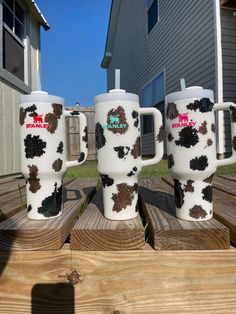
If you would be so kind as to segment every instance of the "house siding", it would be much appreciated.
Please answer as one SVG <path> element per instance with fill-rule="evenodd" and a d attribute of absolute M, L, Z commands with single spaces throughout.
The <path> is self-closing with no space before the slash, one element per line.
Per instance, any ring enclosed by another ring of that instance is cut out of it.
<path fill-rule="evenodd" d="M 231 101 L 236 103 L 236 18 L 231 10 L 222 9 L 221 12 L 222 39 L 222 45 L 223 67 L 223 93 L 224 101 Z M 231 152 L 231 148 L 232 146 L 231 141 L 231 137 L 230 116 L 229 112 L 224 113 L 225 126 L 224 124 L 225 146 L 225 152 Z"/>
<path fill-rule="evenodd" d="M 20 172 L 20 168 L 19 125 L 19 99 L 22 94 L 25 94 L 25 91 L 15 87 L 12 84 L 1 78 L 0 81 L 0 102 L 1 100 L 0 109 L 0 176 L 15 174 Z M 32 15 L 28 22 L 29 24 L 29 39 L 28 44 L 29 62 L 28 66 L 29 76 L 29 87 L 35 89 L 35 81 L 36 59 L 37 51 L 39 48 L 39 25 L 34 19 Z"/>
<path fill-rule="evenodd" d="M 121 1 L 118 21 L 115 35 L 111 62 L 107 70 L 108 89 L 114 88 L 114 72 L 115 68 L 121 68 L 121 87 L 140 96 L 145 85 L 149 82 L 159 73 L 165 69 L 165 88 L 166 94 L 180 90 L 180 79 L 185 78 L 187 86 L 194 85 L 201 85 L 205 88 L 215 90 L 215 45 L 214 22 L 214 13 L 212 1 L 198 0 L 192 0 L 191 3 L 187 0 L 159 0 L 159 20 L 149 34 L 147 32 L 147 22 L 146 1 L 142 0 L 136 0 L 135 5 L 133 0 Z M 145 135 L 142 145 L 144 154 L 150 154 L 150 144 L 152 141 Z M 150 132 L 149 137 L 153 136 Z"/>

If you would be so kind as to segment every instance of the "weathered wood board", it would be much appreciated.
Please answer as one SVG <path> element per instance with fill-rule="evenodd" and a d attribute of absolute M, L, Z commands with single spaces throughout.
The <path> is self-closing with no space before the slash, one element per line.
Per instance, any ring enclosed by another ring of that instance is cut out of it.
<path fill-rule="evenodd" d="M 39 250 L 60 249 L 69 235 L 72 228 L 78 218 L 81 207 L 90 193 L 96 189 L 96 179 L 92 180 L 87 180 L 87 187 L 86 184 L 86 180 L 80 180 L 74 181 L 68 184 L 65 189 L 64 202 L 64 208 L 62 216 L 55 219 L 37 221 L 28 219 L 26 210 L 21 211 L 10 218 L 0 223 L 0 250 Z"/>
<path fill-rule="evenodd" d="M 102 193 L 101 191 L 96 194 L 74 227 L 71 233 L 71 249 L 76 250 L 92 250 L 96 251 L 101 250 L 130 250 L 141 249 L 145 246 L 144 232 L 144 228 L 140 217 L 125 221 L 114 221 L 106 219 L 103 215 L 103 206 Z"/>
<path fill-rule="evenodd" d="M 153 190 L 149 189 L 144 186 L 139 189 L 142 202 L 142 207 L 144 211 L 152 237 L 155 250 L 202 250 L 225 249 L 230 247 L 229 229 L 213 218 L 212 220 L 201 222 L 195 222 L 185 221 L 177 218 L 175 214 L 175 204 L 173 195 L 167 192 L 172 192 L 172 188 L 163 181 L 154 179 L 150 179 L 148 183 L 152 186 Z M 142 184 L 146 184 L 144 180 Z"/>
<path fill-rule="evenodd" d="M 33 252 L 12 252 L 10 256 L 0 254 L 0 314 L 40 314 L 45 313 L 76 314 L 132 313 L 179 314 L 199 313 L 210 314 L 221 314 L 236 313 L 236 250 L 210 251 L 156 251 L 152 250 L 126 251 L 83 251 L 70 251 L 67 245 L 61 251 Z"/>

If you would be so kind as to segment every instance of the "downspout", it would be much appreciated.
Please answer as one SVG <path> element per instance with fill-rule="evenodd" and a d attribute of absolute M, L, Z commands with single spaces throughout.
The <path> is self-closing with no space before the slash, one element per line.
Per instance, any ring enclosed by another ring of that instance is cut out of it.
<path fill-rule="evenodd" d="M 214 13 L 215 33 L 215 65 L 216 63 L 215 70 L 216 70 L 215 77 L 215 100 L 218 104 L 223 102 L 223 67 L 222 46 L 221 23 L 221 15 L 220 0 L 213 0 Z M 216 115 L 217 129 L 218 129 L 217 138 L 217 152 L 219 156 L 219 157 L 223 157 L 224 151 L 224 116 L 223 111 L 218 111 Z"/>

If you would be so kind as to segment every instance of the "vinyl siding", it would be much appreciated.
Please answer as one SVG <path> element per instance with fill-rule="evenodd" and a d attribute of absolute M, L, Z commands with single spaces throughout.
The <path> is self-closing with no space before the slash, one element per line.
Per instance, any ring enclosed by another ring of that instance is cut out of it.
<path fill-rule="evenodd" d="M 19 137 L 19 97 L 26 92 L 19 89 L 2 79 L 0 79 L 0 176 L 7 175 L 15 174 L 20 172 L 20 160 Z M 29 86 L 35 88 L 35 80 L 36 58 L 36 52 L 39 47 L 39 25 L 32 17 L 29 21 L 29 32 L 28 55 L 29 84 Z"/>
<path fill-rule="evenodd" d="M 201 85 L 205 88 L 215 90 L 215 49 L 214 16 L 212 1 L 200 0 L 159 0 L 159 20 L 149 34 L 147 31 L 147 22 L 146 1 L 142 0 L 126 0 L 120 2 L 119 18 L 118 18 L 114 41 L 111 62 L 107 71 L 108 89 L 114 88 L 114 72 L 115 68 L 121 68 L 121 87 L 140 96 L 145 85 L 149 82 L 159 73 L 165 69 L 165 88 L 166 94 L 180 90 L 180 79 L 185 78 L 187 86 L 194 85 Z M 153 141 L 145 135 L 145 143 L 143 140 L 143 154 L 150 154 L 150 143 Z M 149 137 L 153 135 L 149 133 Z"/>

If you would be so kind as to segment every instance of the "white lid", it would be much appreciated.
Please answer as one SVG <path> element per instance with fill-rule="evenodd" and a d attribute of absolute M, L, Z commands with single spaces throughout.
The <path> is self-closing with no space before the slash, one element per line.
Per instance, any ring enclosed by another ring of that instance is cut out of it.
<path fill-rule="evenodd" d="M 205 98 L 214 99 L 214 94 L 212 90 L 207 89 L 203 89 L 203 87 L 199 86 L 190 86 L 192 87 L 185 88 L 181 91 L 176 92 L 174 93 L 168 94 L 165 98 L 166 103 L 170 103 L 176 101 L 184 99 L 190 99 L 188 98 L 198 99 Z"/>
<path fill-rule="evenodd" d="M 65 102 L 64 98 L 52 95 L 50 95 L 46 92 L 42 91 L 34 91 L 27 95 L 22 95 L 20 98 L 20 103 L 31 102 L 43 102 L 52 103 L 56 103 L 64 105 L 65 103 Z"/>
<path fill-rule="evenodd" d="M 131 93 L 127 93 L 125 90 L 121 89 L 113 89 L 108 92 L 110 93 L 106 93 L 98 95 L 94 98 L 94 103 L 96 104 L 101 102 L 114 101 L 126 101 L 139 102 L 139 96 L 135 94 Z"/>

